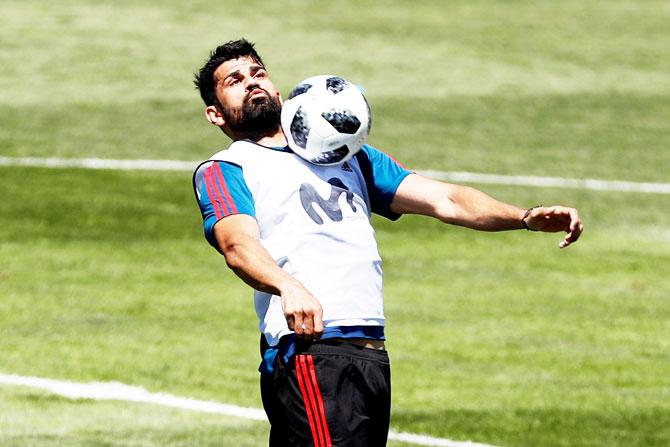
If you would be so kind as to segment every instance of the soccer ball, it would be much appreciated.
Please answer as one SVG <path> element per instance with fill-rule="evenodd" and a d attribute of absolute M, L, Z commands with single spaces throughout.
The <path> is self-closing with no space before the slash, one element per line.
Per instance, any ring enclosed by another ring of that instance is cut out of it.
<path fill-rule="evenodd" d="M 319 75 L 307 79 L 298 84 L 289 95 L 282 108 L 281 115 L 281 124 L 289 146 L 295 153 L 310 163 L 321 165 L 338 165 L 350 159 L 361 149 L 369 133 L 371 124 L 371 115 L 369 106 L 362 92 L 354 85 L 339 76 Z"/>

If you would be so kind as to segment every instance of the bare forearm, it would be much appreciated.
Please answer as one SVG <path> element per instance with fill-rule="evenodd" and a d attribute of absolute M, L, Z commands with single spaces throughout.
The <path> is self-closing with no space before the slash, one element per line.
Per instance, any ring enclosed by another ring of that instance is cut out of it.
<path fill-rule="evenodd" d="M 470 187 L 445 183 L 416 175 L 410 175 L 401 184 L 391 206 L 393 211 L 403 214 L 419 214 L 434 217 L 446 223 L 453 224 L 484 231 L 498 231 L 522 228 L 521 219 L 524 213 L 523 209 L 499 201 L 482 192 Z"/>
<path fill-rule="evenodd" d="M 277 295 L 281 295 L 282 291 L 291 283 L 297 282 L 294 278 L 279 267 L 271 257 L 264 249 L 243 244 L 235 244 L 237 245 L 227 247 L 224 253 L 227 264 L 231 270 L 247 284 L 257 290 Z"/>
<path fill-rule="evenodd" d="M 449 206 L 439 214 L 435 216 L 444 222 L 484 231 L 501 231 L 518 229 L 522 228 L 521 219 L 524 214 L 525 210 L 498 200 L 484 193 L 473 188 L 451 184 L 448 200 L 456 206 Z"/>
<path fill-rule="evenodd" d="M 562 249 L 577 241 L 584 228 L 576 209 L 562 206 L 538 206 L 526 210 L 497 200 L 473 188 L 436 181 L 416 174 L 406 177 L 399 186 L 391 205 L 391 210 L 399 214 L 419 214 L 434 217 L 444 222 L 484 231 L 499 231 L 526 228 L 534 231 L 551 232 L 564 231 L 566 235 L 559 245 Z"/>
<path fill-rule="evenodd" d="M 219 221 L 214 227 L 214 234 L 220 249 L 224 256 L 229 267 L 246 283 L 257 290 L 281 296 L 282 306 L 287 322 L 288 328 L 294 331 L 297 336 L 309 339 L 318 339 L 323 332 L 323 310 L 318 300 L 304 287 L 302 283 L 286 272 L 279 266 L 260 242 L 258 225 L 252 217 L 243 215 L 235 215 Z"/>
<path fill-rule="evenodd" d="M 227 265 L 248 285 L 257 290 L 277 295 L 281 295 L 282 290 L 296 280 L 278 266 L 271 256 L 256 238 L 240 235 L 232 238 L 215 228 L 215 235 L 226 260 Z"/>

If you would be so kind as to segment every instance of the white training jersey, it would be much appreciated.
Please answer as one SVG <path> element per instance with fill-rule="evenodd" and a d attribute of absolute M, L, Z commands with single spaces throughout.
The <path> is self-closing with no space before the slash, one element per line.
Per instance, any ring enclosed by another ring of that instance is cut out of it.
<path fill-rule="evenodd" d="M 247 141 L 236 141 L 229 148 L 215 154 L 198 168 L 194 176 L 194 187 L 203 215 L 207 239 L 218 249 L 212 230 L 215 223 L 229 215 L 242 213 L 254 216 L 260 229 L 260 242 L 281 268 L 301 282 L 322 304 L 325 333 L 348 327 L 384 326 L 384 316 L 381 260 L 370 219 L 373 211 L 393 219 L 399 217 L 388 209 L 398 184 L 410 173 L 385 154 L 367 145 L 353 158 L 344 164 L 335 166 L 319 166 L 308 163 L 286 148 L 270 148 Z M 280 296 L 255 290 L 254 297 L 260 328 L 270 346 L 277 345 L 282 336 L 290 333 L 283 311 Z"/>

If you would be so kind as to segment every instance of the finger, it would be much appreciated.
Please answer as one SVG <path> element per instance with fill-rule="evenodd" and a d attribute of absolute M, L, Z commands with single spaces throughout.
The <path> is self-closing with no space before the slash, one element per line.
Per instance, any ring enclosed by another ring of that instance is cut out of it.
<path fill-rule="evenodd" d="M 320 311 L 314 314 L 314 331 L 313 338 L 316 340 L 320 339 L 322 335 L 324 330 L 322 316 L 322 311 Z"/>
<path fill-rule="evenodd" d="M 289 329 L 293 331 L 295 326 L 295 322 L 294 317 L 293 315 L 286 315 L 286 319 L 287 323 Z"/>
<path fill-rule="evenodd" d="M 559 245 L 560 249 L 564 248 L 577 241 L 581 233 L 581 225 L 577 230 L 577 231 L 572 232 L 572 231 L 567 233 L 564 239 Z"/>
<path fill-rule="evenodd" d="M 570 245 L 571 243 L 567 236 L 564 240 L 559 243 L 559 248 L 562 249 Z"/>
<path fill-rule="evenodd" d="M 303 336 L 304 330 L 304 322 L 303 317 L 301 313 L 299 313 L 294 316 L 294 326 L 293 330 L 296 336 L 301 337 Z"/>
<path fill-rule="evenodd" d="M 581 224 L 581 221 L 577 212 L 575 209 L 571 209 L 570 212 L 570 216 L 571 220 L 570 227 L 571 232 L 575 233 L 573 232 L 581 233 L 581 232 L 583 228 Z"/>
<path fill-rule="evenodd" d="M 581 224 L 577 224 L 576 227 L 567 234 L 566 237 L 571 243 L 577 241 L 579 238 L 582 232 L 583 228 Z"/>
<path fill-rule="evenodd" d="M 578 240 L 583 230 L 583 226 L 576 210 L 574 209 L 570 209 L 570 231 L 566 237 L 570 243 L 574 242 Z"/>
<path fill-rule="evenodd" d="M 312 317 L 308 316 L 307 316 L 303 319 L 302 330 L 302 334 L 303 338 L 310 339 L 312 338 L 313 332 L 313 322 Z"/>

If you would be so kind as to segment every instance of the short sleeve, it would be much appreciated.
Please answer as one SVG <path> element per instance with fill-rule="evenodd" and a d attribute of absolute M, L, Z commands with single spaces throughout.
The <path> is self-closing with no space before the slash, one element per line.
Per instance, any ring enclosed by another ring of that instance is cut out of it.
<path fill-rule="evenodd" d="M 401 216 L 391 211 L 390 207 L 398 187 L 402 181 L 412 172 L 408 170 L 395 160 L 385 153 L 369 145 L 364 145 L 362 149 L 355 155 L 357 159 L 366 183 L 371 204 L 371 211 L 392 220 L 396 220 Z"/>
<path fill-rule="evenodd" d="M 228 216 L 238 214 L 247 214 L 255 217 L 255 209 L 252 195 L 244 179 L 242 168 L 232 163 L 220 161 L 204 162 L 197 168 L 193 177 L 193 186 L 202 216 L 205 236 L 208 242 L 215 248 L 220 251 L 213 233 L 214 225 L 220 220 Z"/>

